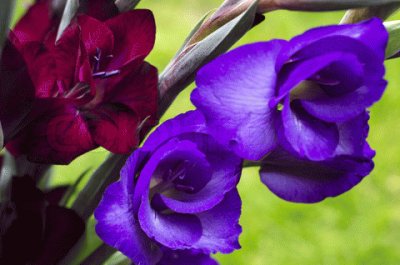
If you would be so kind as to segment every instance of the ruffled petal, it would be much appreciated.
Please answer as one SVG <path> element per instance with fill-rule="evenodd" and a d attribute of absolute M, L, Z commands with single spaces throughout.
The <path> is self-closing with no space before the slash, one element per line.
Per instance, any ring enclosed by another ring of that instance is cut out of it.
<path fill-rule="evenodd" d="M 369 113 L 365 112 L 360 115 L 346 122 L 340 123 L 337 124 L 339 132 L 339 142 L 337 147 L 335 151 L 335 156 L 343 155 L 358 156 L 362 156 L 365 152 L 365 147 L 369 129 L 368 123 L 369 117 Z"/>
<path fill-rule="evenodd" d="M 263 165 L 260 170 L 261 181 L 275 194 L 281 198 L 292 202 L 313 203 L 318 202 L 328 197 L 335 197 L 347 191 L 356 185 L 366 176 L 370 173 L 374 166 L 372 160 L 373 152 L 366 146 L 367 150 L 362 157 L 353 156 L 338 156 L 327 161 L 315 162 L 298 158 L 283 152 L 277 151 L 266 158 Z"/>
<path fill-rule="evenodd" d="M 147 128 L 154 126 L 157 120 L 157 106 L 158 98 L 157 81 L 158 83 L 157 69 L 151 65 L 144 62 L 136 71 L 131 72 L 123 70 L 120 74 L 122 76 L 118 76 L 108 78 L 103 80 L 96 81 L 96 87 L 101 90 L 105 90 L 105 94 L 102 101 L 125 106 L 135 113 L 140 122 L 144 122 L 141 129 L 145 132 Z"/>
<path fill-rule="evenodd" d="M 203 228 L 202 235 L 199 241 L 192 246 L 192 248 L 201 250 L 207 253 L 216 253 L 214 252 L 229 253 L 240 248 L 238 238 L 242 230 L 239 224 L 239 219 L 241 212 L 241 200 L 236 189 L 235 189 L 226 194 L 226 195 L 222 202 L 212 209 L 197 215 L 201 222 Z"/>
<path fill-rule="evenodd" d="M 88 117 L 88 122 L 93 139 L 96 144 L 105 148 L 113 153 L 126 154 L 132 151 L 138 145 L 138 118 L 136 114 L 132 112 L 127 108 L 115 105 L 103 105 L 105 106 L 100 106 L 84 115 Z"/>
<path fill-rule="evenodd" d="M 134 263 L 139 264 L 151 265 L 156 264 L 160 260 L 162 253 L 156 244 L 144 234 L 139 224 L 131 207 L 131 198 L 125 191 L 125 187 L 123 187 L 122 182 L 116 182 L 107 188 L 99 205 L 94 214 L 97 221 L 96 232 L 104 242 L 114 247 L 130 258 Z"/>
<path fill-rule="evenodd" d="M 323 160 L 331 157 L 333 154 L 339 142 L 339 132 L 336 124 L 332 123 L 327 123 L 317 119 L 306 112 L 301 107 L 298 101 L 290 102 L 287 97 L 282 112 L 282 125 L 280 131 L 280 136 L 284 135 L 285 139 L 290 145 L 291 148 L 301 157 L 306 157 L 311 160 Z"/>
<path fill-rule="evenodd" d="M 89 130 L 85 120 L 79 113 L 77 109 L 67 101 L 63 100 L 45 100 L 37 101 L 34 106 L 35 112 L 30 113 L 34 118 L 28 127 L 21 132 L 18 136 L 5 147 L 15 155 L 26 154 L 30 161 L 42 163 L 67 164 L 80 155 L 97 147 L 93 141 Z"/>
<path fill-rule="evenodd" d="M 78 15 L 77 22 L 80 27 L 81 31 L 82 40 L 85 46 L 85 48 L 90 58 L 92 59 L 94 65 L 94 56 L 100 56 L 99 61 L 112 54 L 113 49 L 114 45 L 114 38 L 113 34 L 109 28 L 103 23 L 89 16 L 83 15 Z M 99 55 L 96 53 L 100 53 Z"/>
<path fill-rule="evenodd" d="M 218 265 L 218 263 L 208 255 L 201 252 L 202 251 L 190 250 L 173 250 L 164 248 L 163 251 L 163 256 L 162 258 L 157 265 L 189 265 L 187 264 L 196 265 Z"/>
<path fill-rule="evenodd" d="M 277 110 L 268 108 L 268 102 L 275 94 L 276 77 L 275 64 L 278 54 L 286 42 L 277 40 L 269 42 L 246 45 L 238 48 L 221 56 L 205 66 L 198 73 L 196 79 L 197 87 L 192 94 L 191 99 L 193 103 L 205 116 L 212 135 L 225 146 L 230 147 L 237 155 L 248 159 L 257 160 L 261 158 L 276 146 L 275 132 L 272 124 Z"/>
<path fill-rule="evenodd" d="M 335 25 L 316 28 L 310 30 L 290 40 L 288 50 L 287 48 L 282 56 L 287 58 L 292 56 L 297 52 L 315 42 L 328 37 L 337 36 L 345 37 L 356 40 L 360 42 L 367 47 L 382 61 L 384 60 L 385 52 L 388 38 L 388 34 L 381 20 L 377 18 L 374 18 L 357 24 L 343 25 Z M 331 43 L 331 46 L 335 46 L 340 43 L 334 42 L 336 43 Z"/>
<path fill-rule="evenodd" d="M 200 111 L 190 111 L 179 115 L 172 119 L 166 121 L 162 123 L 162 126 L 159 126 L 146 140 L 142 148 L 143 150 L 152 151 L 156 149 L 165 142 L 181 134 L 192 133 L 207 133 L 207 128 L 204 117 Z"/>
<path fill-rule="evenodd" d="M 138 180 L 133 198 L 134 203 L 133 207 L 136 208 L 136 202 L 141 201 L 138 215 L 140 224 L 144 232 L 151 238 L 167 247 L 175 249 L 184 249 L 189 247 L 199 239 L 201 235 L 202 229 L 200 222 L 196 216 L 187 214 L 169 213 L 165 213 L 157 211 L 151 207 L 150 200 L 150 182 L 160 162 L 175 152 L 181 152 L 186 153 L 191 151 L 193 147 L 188 142 L 179 144 L 175 141 L 171 141 L 161 147 L 155 152 L 153 154 L 142 170 Z M 181 236 L 176 237 L 177 233 Z"/>
<path fill-rule="evenodd" d="M 114 48 L 114 57 L 107 68 L 112 69 L 118 69 L 136 59 L 143 60 L 153 48 L 155 40 L 155 23 L 153 15 L 150 10 L 131 10 L 133 11 L 124 12 L 117 16 L 106 21 L 105 22 L 114 34 L 114 39 L 116 40 Z"/>
<path fill-rule="evenodd" d="M 21 45 L 31 42 L 42 42 L 50 31 L 55 30 L 58 23 L 58 19 L 51 13 L 50 6 L 50 1 L 38 1 L 29 8 L 27 12 L 15 26 L 13 30 L 14 33 L 21 43 Z"/>

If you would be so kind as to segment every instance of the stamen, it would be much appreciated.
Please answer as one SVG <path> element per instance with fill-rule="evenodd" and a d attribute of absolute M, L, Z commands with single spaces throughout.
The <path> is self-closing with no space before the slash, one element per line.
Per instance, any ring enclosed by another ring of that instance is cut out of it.
<path fill-rule="evenodd" d="M 110 71 L 106 71 L 96 72 L 91 75 L 95 78 L 106 78 L 117 75 L 120 73 L 120 70 L 114 70 Z"/>
<path fill-rule="evenodd" d="M 100 68 L 101 53 L 101 49 L 100 48 L 96 48 L 96 55 L 94 57 L 95 61 L 94 63 L 93 72 L 98 72 Z"/>
<path fill-rule="evenodd" d="M 78 83 L 70 90 L 64 93 L 64 98 L 71 98 L 80 99 L 82 98 L 90 92 L 89 87 L 89 85 L 84 83 Z"/>
<path fill-rule="evenodd" d="M 183 185 L 179 184 L 175 184 L 175 187 L 179 190 L 187 192 L 192 192 L 194 191 L 194 187 Z"/>

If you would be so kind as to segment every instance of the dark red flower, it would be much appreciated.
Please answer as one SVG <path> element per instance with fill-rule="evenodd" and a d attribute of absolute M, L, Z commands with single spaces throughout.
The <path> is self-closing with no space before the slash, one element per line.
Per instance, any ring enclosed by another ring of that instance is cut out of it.
<path fill-rule="evenodd" d="M 39 1 L 34 5 L 23 19 L 19 22 L 11 35 L 14 44 L 22 54 L 27 63 L 30 75 L 35 87 L 35 100 L 32 111 L 29 116 L 30 124 L 6 147 L 14 154 L 26 154 L 29 160 L 39 162 L 65 164 L 82 154 L 99 146 L 103 147 L 114 153 L 128 153 L 137 146 L 141 129 L 154 125 L 156 121 L 157 95 L 157 69 L 143 61 L 153 47 L 155 38 L 155 25 L 152 13 L 147 10 L 135 10 L 120 14 L 102 21 L 84 14 L 78 15 L 63 33 L 60 39 L 56 42 L 56 31 L 53 25 L 57 19 L 49 13 L 48 1 Z M 101 16 L 104 5 L 109 5 L 109 1 L 104 0 L 94 9 L 88 8 L 98 19 L 104 19 L 113 12 Z M 31 19 L 35 21 L 34 27 L 29 26 Z"/>
<path fill-rule="evenodd" d="M 74 211 L 57 205 L 60 197 L 58 193 L 66 190 L 61 188 L 44 193 L 35 187 L 35 183 L 32 178 L 28 176 L 16 177 L 12 178 L 11 193 L 11 197 L 9 201 L 3 201 L 0 205 L 0 264 L 24 265 L 29 264 L 42 265 L 55 264 L 68 253 L 70 249 L 77 241 L 83 233 L 85 228 L 84 222 Z"/>

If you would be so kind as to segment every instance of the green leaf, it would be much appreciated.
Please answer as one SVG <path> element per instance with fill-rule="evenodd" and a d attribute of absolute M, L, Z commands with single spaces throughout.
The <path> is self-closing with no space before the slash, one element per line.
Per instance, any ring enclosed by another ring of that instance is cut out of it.
<path fill-rule="evenodd" d="M 188 43 L 195 34 L 199 29 L 203 23 L 210 14 L 210 13 L 214 11 L 210 11 L 206 13 L 199 21 L 191 31 L 187 37 L 186 38 L 180 49 L 178 51 L 174 57 L 174 59 L 183 51 Z"/>
<path fill-rule="evenodd" d="M 117 250 L 103 243 L 102 244 L 80 263 L 82 265 L 101 265 L 109 259 L 116 251 Z M 115 264 L 117 263 L 112 263 Z"/>
<path fill-rule="evenodd" d="M 194 80 L 195 74 L 200 67 L 214 58 L 226 51 L 248 31 L 252 27 L 257 9 L 258 0 L 252 2 L 252 4 L 247 10 L 212 33 L 200 41 L 193 44 L 185 48 L 167 67 L 160 76 L 159 81 L 159 87 L 161 98 L 159 113 L 161 116 L 180 92 Z"/>
<path fill-rule="evenodd" d="M 61 21 L 58 29 L 56 41 L 59 40 L 59 39 L 64 31 L 68 26 L 73 18 L 76 14 L 79 8 L 79 0 L 67 0 L 66 4 Z"/>
<path fill-rule="evenodd" d="M 13 13 L 15 1 L 11 0 L 1 0 L 0 3 L 0 50 L 2 50 L 3 43 L 5 40 L 7 36 L 9 28 L 11 17 Z"/>
<path fill-rule="evenodd" d="M 66 206 L 71 198 L 73 194 L 77 189 L 78 186 L 90 170 L 90 168 L 86 170 L 80 175 L 78 177 L 75 181 L 73 185 L 70 186 L 59 203 L 60 206 Z"/>
<path fill-rule="evenodd" d="M 385 22 L 384 24 L 389 34 L 389 40 L 388 45 L 386 51 L 386 58 L 392 58 L 392 57 L 397 55 L 400 51 L 400 20 L 395 21 Z"/>
<path fill-rule="evenodd" d="M 111 154 L 92 175 L 87 183 L 83 189 L 78 195 L 71 208 L 77 212 L 86 222 L 91 215 L 92 215 L 94 211 L 101 199 L 104 191 L 108 185 L 115 181 L 119 178 L 119 172 L 129 155 L 121 155 Z"/>

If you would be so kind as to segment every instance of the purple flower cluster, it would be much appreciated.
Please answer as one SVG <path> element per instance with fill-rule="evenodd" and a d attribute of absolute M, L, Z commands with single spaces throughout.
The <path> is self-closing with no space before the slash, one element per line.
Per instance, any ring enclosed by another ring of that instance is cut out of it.
<path fill-rule="evenodd" d="M 97 234 L 108 244 L 116 248 L 129 257 L 136 264 L 146 265 L 157 264 L 216 264 L 208 255 L 217 252 L 227 253 L 239 248 L 238 239 L 241 229 L 238 223 L 241 209 L 241 202 L 236 189 L 242 167 L 242 159 L 257 161 L 261 167 L 260 172 L 262 181 L 273 192 L 286 200 L 298 202 L 316 202 L 331 196 L 336 196 L 350 189 L 365 177 L 373 168 L 372 160 L 374 153 L 366 141 L 368 133 L 368 108 L 380 98 L 386 86 L 383 63 L 387 34 L 380 20 L 374 19 L 355 25 L 330 26 L 311 30 L 289 41 L 275 40 L 242 46 L 220 57 L 203 67 L 198 73 L 196 80 L 197 87 L 192 95 L 192 100 L 198 110 L 186 113 L 164 123 L 149 137 L 142 147 L 134 152 L 121 171 L 120 180 L 109 187 L 95 213 Z"/>

